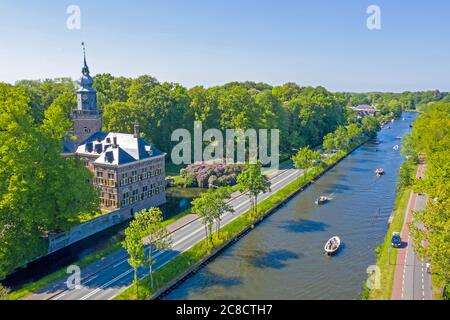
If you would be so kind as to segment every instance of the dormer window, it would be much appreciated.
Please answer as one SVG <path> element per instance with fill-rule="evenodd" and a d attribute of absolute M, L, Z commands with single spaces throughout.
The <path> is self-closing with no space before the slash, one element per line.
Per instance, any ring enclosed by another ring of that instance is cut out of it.
<path fill-rule="evenodd" d="M 90 128 L 86 127 L 85 126 L 83 130 L 85 134 L 86 133 L 90 133 L 91 132 Z"/>

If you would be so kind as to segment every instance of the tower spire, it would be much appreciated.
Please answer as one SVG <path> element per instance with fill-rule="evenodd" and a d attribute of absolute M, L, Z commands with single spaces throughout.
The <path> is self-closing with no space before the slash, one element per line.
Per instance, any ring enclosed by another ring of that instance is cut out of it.
<path fill-rule="evenodd" d="M 82 69 L 82 71 L 83 75 L 88 76 L 89 74 L 89 69 L 87 65 L 86 58 L 86 48 L 84 40 L 81 44 L 82 44 L 83 49 L 84 65 Z"/>

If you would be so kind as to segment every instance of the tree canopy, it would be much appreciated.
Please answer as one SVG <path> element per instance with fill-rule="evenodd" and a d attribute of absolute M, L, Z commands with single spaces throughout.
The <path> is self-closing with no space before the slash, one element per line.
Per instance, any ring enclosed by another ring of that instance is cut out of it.
<path fill-rule="evenodd" d="M 0 279 L 31 259 L 45 253 L 48 245 L 47 236 L 53 233 L 64 231 L 79 221 L 80 214 L 93 212 L 98 209 L 98 197 L 91 184 L 87 182 L 92 176 L 76 158 L 65 159 L 61 156 L 62 146 L 61 138 L 64 125 L 64 109 L 55 102 L 44 113 L 43 124 L 36 123 L 24 88 L 0 84 L 0 155 Z"/>

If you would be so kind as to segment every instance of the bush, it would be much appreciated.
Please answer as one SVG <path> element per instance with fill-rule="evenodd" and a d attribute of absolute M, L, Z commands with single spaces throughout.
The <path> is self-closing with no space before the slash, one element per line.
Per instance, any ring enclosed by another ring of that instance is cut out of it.
<path fill-rule="evenodd" d="M 186 187 L 194 187 L 207 188 L 223 186 L 232 186 L 237 184 L 237 177 L 244 169 L 246 165 L 240 164 L 230 164 L 226 165 L 221 163 L 217 164 L 210 164 L 202 163 L 200 164 L 193 164 L 180 171 L 181 180 L 177 184 Z"/>

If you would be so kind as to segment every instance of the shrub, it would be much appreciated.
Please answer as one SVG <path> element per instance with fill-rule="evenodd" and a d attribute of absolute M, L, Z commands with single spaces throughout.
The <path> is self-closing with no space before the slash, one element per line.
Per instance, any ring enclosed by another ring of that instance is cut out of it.
<path fill-rule="evenodd" d="M 229 164 L 227 165 L 222 163 L 214 164 L 199 163 L 193 164 L 180 171 L 181 181 L 177 184 L 187 187 L 196 187 L 207 188 L 223 186 L 232 186 L 237 184 L 237 176 L 244 170 L 245 166 L 242 164 Z"/>

